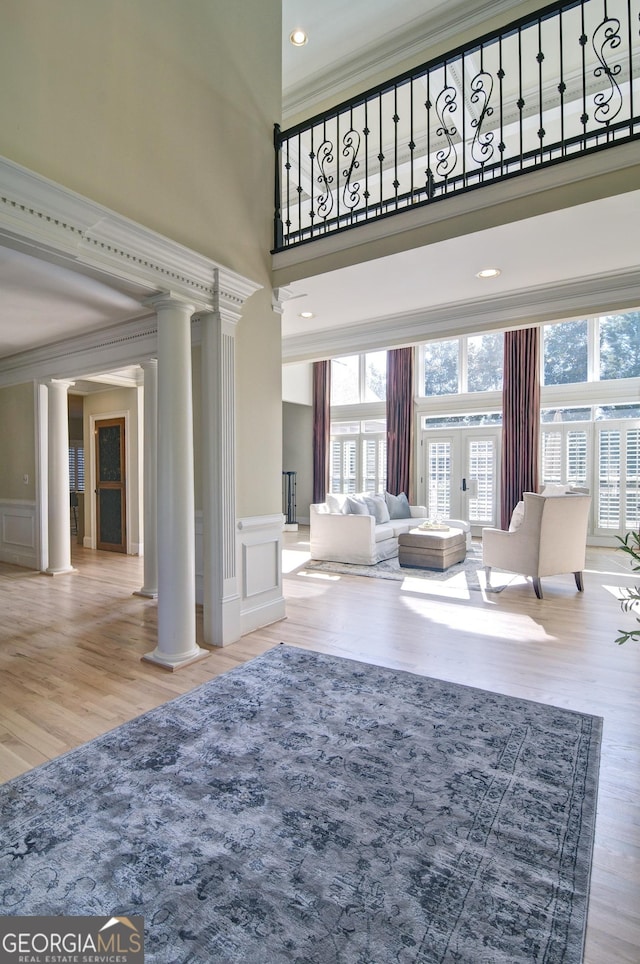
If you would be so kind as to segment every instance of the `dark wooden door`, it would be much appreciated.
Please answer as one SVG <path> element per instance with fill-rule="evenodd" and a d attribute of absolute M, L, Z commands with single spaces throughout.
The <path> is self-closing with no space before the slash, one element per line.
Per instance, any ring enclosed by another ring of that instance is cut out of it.
<path fill-rule="evenodd" d="M 126 538 L 125 487 L 126 483 L 125 458 L 125 418 L 114 418 L 97 421 L 95 425 L 96 453 L 96 497 L 97 549 L 126 553 Z"/>

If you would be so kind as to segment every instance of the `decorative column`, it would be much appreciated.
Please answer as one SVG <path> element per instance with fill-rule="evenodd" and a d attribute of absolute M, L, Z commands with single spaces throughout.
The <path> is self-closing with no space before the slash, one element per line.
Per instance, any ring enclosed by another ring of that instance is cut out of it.
<path fill-rule="evenodd" d="M 144 375 L 143 490 L 143 522 L 144 538 L 143 575 L 144 585 L 134 594 L 154 599 L 158 594 L 157 508 L 157 487 L 158 465 L 157 453 L 158 437 L 158 391 L 157 359 L 153 358 L 141 363 Z"/>
<path fill-rule="evenodd" d="M 200 315 L 201 335 L 203 517 L 203 607 L 204 639 L 209 645 L 223 646 L 240 638 L 241 597 L 238 591 L 235 488 L 236 484 L 235 425 L 235 332 L 240 313 L 231 310 L 216 311 Z"/>
<path fill-rule="evenodd" d="M 75 571 L 71 564 L 69 445 L 68 412 L 68 390 L 75 382 L 59 379 L 51 379 L 46 382 L 48 390 L 48 567 L 45 572 L 51 576 Z"/>
<path fill-rule="evenodd" d="M 191 317 L 194 307 L 167 293 L 149 301 L 157 311 L 158 374 L 157 457 L 158 469 L 157 500 L 158 604 L 158 646 L 145 659 L 174 671 L 209 654 L 196 644 L 195 605 L 195 534 L 191 338 Z"/>

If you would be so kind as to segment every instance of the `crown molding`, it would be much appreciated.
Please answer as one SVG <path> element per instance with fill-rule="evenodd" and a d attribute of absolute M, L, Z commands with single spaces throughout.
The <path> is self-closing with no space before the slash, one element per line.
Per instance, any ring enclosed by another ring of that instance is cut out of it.
<path fill-rule="evenodd" d="M 634 309 L 640 306 L 640 279 L 636 269 L 565 282 L 554 286 L 533 286 L 527 289 L 480 301 L 456 302 L 399 315 L 391 315 L 352 325 L 283 339 L 283 362 L 287 363 L 316 360 L 369 350 L 378 350 L 416 344 L 433 339 L 541 324 L 553 321 Z"/>
<path fill-rule="evenodd" d="M 216 310 L 223 304 L 241 308 L 245 300 L 261 286 L 202 255 L 5 158 L 0 158 L 0 243 L 71 269 L 87 272 L 116 288 L 143 300 L 156 293 L 170 291 L 201 310 Z"/>
<path fill-rule="evenodd" d="M 157 317 L 146 308 L 144 316 L 127 322 L 79 335 L 34 349 L 12 355 L 0 360 L 0 387 L 36 379 L 69 377 L 78 378 L 104 373 L 125 367 L 133 363 L 139 363 L 157 355 Z"/>

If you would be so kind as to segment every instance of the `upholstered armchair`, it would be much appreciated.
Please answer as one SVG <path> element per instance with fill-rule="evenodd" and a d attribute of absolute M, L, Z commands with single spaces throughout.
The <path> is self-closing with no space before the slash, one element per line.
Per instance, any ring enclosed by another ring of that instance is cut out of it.
<path fill-rule="evenodd" d="M 541 495 L 533 493 L 523 493 L 524 510 L 519 526 L 509 531 L 491 528 L 483 528 L 483 561 L 489 591 L 492 568 L 514 572 L 531 577 L 537 597 L 542 600 L 541 577 L 572 572 L 578 589 L 583 592 L 583 570 L 585 565 L 587 529 L 591 497 L 584 494 Z"/>

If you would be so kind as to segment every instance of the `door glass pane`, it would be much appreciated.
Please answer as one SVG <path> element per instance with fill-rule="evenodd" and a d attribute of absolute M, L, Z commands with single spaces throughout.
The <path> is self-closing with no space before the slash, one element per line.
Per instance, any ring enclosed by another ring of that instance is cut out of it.
<path fill-rule="evenodd" d="M 477 481 L 477 496 L 468 500 L 469 522 L 476 524 L 492 522 L 494 518 L 494 510 L 496 495 L 495 444 L 492 439 L 470 440 L 468 450 L 468 467 L 469 479 Z"/>
<path fill-rule="evenodd" d="M 450 488 L 451 484 L 451 444 L 448 440 L 441 441 L 429 441 L 428 446 L 428 509 L 430 517 L 440 516 L 445 518 L 450 516 L 451 498 Z"/>
<path fill-rule="evenodd" d="M 99 489 L 99 517 L 100 523 L 99 542 L 114 545 L 119 545 L 123 542 L 122 521 L 122 493 L 120 489 Z"/>
<path fill-rule="evenodd" d="M 100 482 L 122 482 L 121 453 L 121 425 L 100 427 L 98 432 L 99 446 L 99 462 L 98 469 Z"/>

